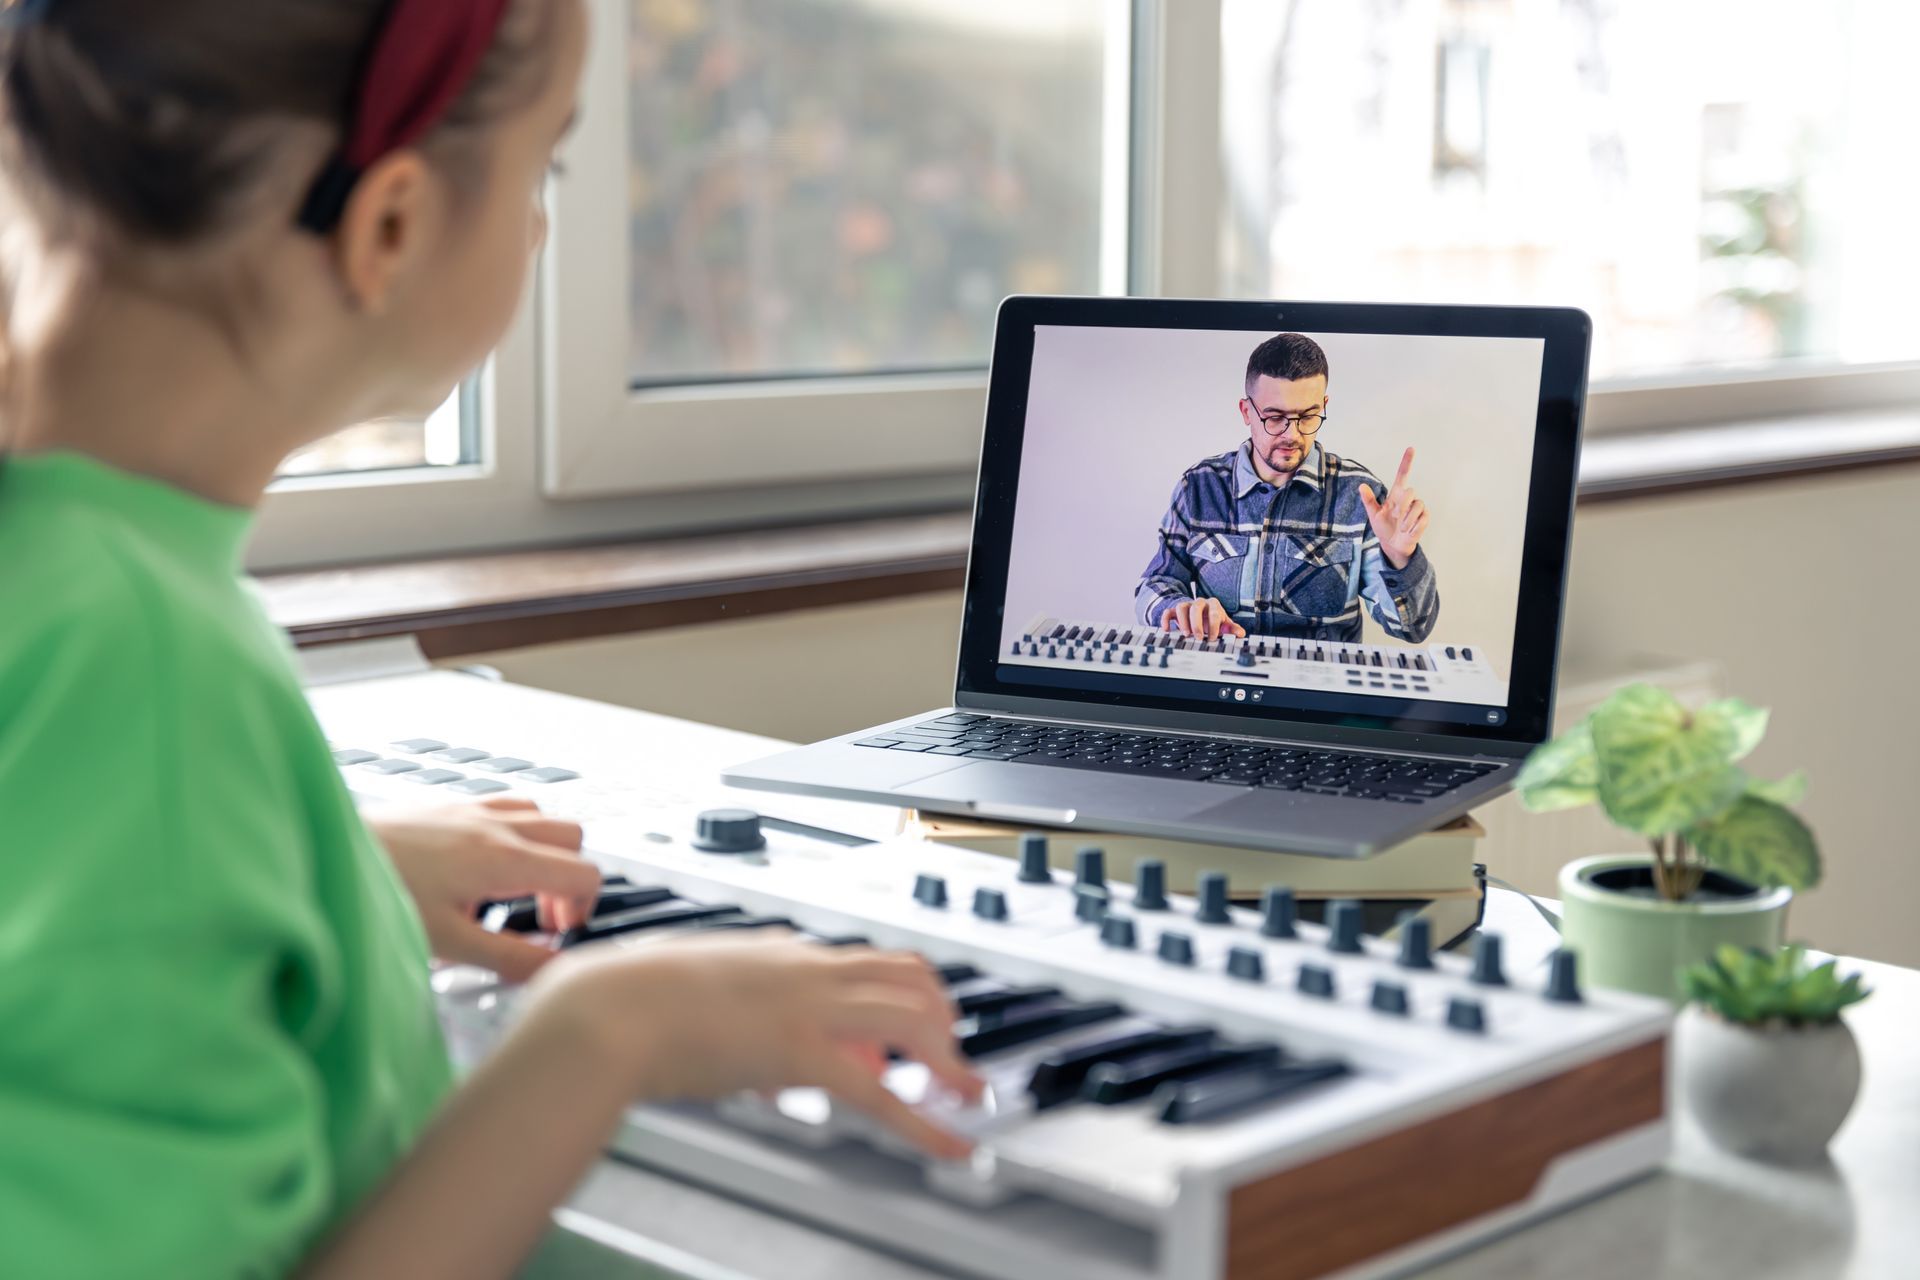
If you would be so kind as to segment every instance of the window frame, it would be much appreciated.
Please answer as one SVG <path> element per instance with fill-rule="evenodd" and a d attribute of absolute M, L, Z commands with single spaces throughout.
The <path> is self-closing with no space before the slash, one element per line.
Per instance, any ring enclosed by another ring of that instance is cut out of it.
<path fill-rule="evenodd" d="M 592 0 L 593 27 L 578 133 L 566 148 L 567 173 L 548 190 L 553 228 L 520 314 L 477 384 L 479 462 L 450 467 L 288 479 L 276 485 L 264 505 L 247 563 L 262 571 L 959 507 L 970 502 L 985 402 L 987 370 L 743 381 L 633 390 L 629 370 L 626 52 L 631 36 L 629 0 Z M 1106 0 L 1125 35 L 1112 41 L 1108 67 L 1101 265 L 1103 291 L 1186 298 L 1217 297 L 1224 218 L 1219 86 L 1221 0 Z M 1690 370 L 1667 377 L 1596 382 L 1590 392 L 1586 430 L 1600 435 L 1920 404 L 1920 361 L 1869 367 L 1790 363 L 1743 369 Z M 756 445 L 750 471 L 726 442 L 751 432 Z M 783 415 L 783 431 L 766 433 L 756 424 L 774 403 Z"/>

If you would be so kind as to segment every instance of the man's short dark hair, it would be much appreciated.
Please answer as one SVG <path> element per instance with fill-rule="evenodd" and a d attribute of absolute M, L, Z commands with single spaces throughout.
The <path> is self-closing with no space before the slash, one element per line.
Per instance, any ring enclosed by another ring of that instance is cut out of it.
<path fill-rule="evenodd" d="M 1324 350 L 1312 339 L 1300 333 L 1280 333 L 1268 339 L 1255 348 L 1248 361 L 1245 386 L 1247 398 L 1252 399 L 1259 376 L 1294 381 L 1328 375 L 1329 369 Z"/>

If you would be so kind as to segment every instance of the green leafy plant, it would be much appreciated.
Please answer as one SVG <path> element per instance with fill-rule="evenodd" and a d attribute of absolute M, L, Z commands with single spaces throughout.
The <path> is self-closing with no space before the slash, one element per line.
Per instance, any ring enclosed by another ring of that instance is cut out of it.
<path fill-rule="evenodd" d="M 1807 782 L 1801 773 L 1780 781 L 1755 780 L 1738 765 L 1764 738 L 1769 713 L 1733 698 L 1689 710 L 1664 689 L 1637 683 L 1618 690 L 1581 723 L 1533 752 L 1515 783 L 1523 805 L 1536 813 L 1598 803 L 1613 824 L 1647 839 L 1654 854 L 1654 882 L 1663 898 L 1677 902 L 1693 895 L 1709 866 L 1763 887 L 1809 888 L 1820 881 L 1821 866 L 1816 842 L 1807 826 L 1788 808 L 1803 798 Z"/>
<path fill-rule="evenodd" d="M 1709 962 L 1689 966 L 1681 972 L 1685 997 L 1709 1008 L 1730 1022 L 1752 1025 L 1780 1021 L 1794 1027 L 1832 1023 L 1843 1008 L 1866 998 L 1871 992 L 1862 986 L 1859 973 L 1840 978 L 1835 960 L 1811 967 L 1802 946 L 1792 944 L 1773 953 L 1723 944 Z"/>

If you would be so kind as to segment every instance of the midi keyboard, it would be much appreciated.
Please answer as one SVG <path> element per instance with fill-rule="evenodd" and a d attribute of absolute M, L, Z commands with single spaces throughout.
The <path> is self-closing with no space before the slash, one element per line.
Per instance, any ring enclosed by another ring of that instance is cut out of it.
<path fill-rule="evenodd" d="M 1296 689 L 1506 706 L 1509 688 L 1482 646 L 1438 645 L 1399 647 L 1256 635 L 1201 638 L 1134 624 L 1076 622 L 1044 615 L 1035 617 L 1006 640 L 1000 661 L 1052 669 L 1083 670 L 1244 686 L 1249 696 L 1262 689 Z"/>
<path fill-rule="evenodd" d="M 1359 935 L 1354 908 L 1332 905 L 1327 927 L 1296 919 L 1284 887 L 1204 879 L 1197 898 L 1168 893 L 1151 864 L 1121 867 L 1083 850 L 1073 873 L 1045 871 L 1045 850 L 1030 844 L 1020 860 L 897 838 L 853 844 L 809 824 L 852 830 L 868 807 L 813 801 L 761 823 L 750 813 L 701 819 L 725 790 L 700 780 L 760 743 L 628 711 L 444 673 L 321 689 L 314 697 L 352 788 L 367 800 L 429 800 L 473 779 L 472 793 L 524 795 L 586 823 L 589 853 L 610 879 L 592 923 L 556 946 L 644 946 L 698 931 L 791 928 L 824 944 L 912 948 L 942 968 L 961 1018 L 956 1032 L 991 1089 L 980 1107 L 938 1095 L 914 1065 L 897 1066 L 889 1084 L 979 1144 L 965 1165 L 929 1162 L 816 1092 L 630 1108 L 610 1147 L 614 1156 L 958 1275 L 1026 1280 L 1244 1280 L 1398 1274 L 1655 1169 L 1669 1150 L 1663 1079 L 1670 1011 L 1665 1003 L 1581 988 L 1566 956 L 1542 973 L 1504 963 L 1498 938 L 1483 937 L 1471 958 L 1435 953 L 1417 926 L 1392 944 Z M 481 971 L 451 967 L 436 973 L 437 1001 L 457 1059 L 469 1065 L 490 1051 L 514 1017 L 519 992 Z M 532 928 L 527 903 L 491 907 L 495 928 Z M 1264 892 L 1259 910 L 1231 905 L 1239 891 Z"/>
<path fill-rule="evenodd" d="M 1395 947 L 1361 935 L 1358 904 L 1335 904 L 1326 927 L 1297 920 L 1284 887 L 1271 886 L 1257 912 L 1233 907 L 1225 877 L 1211 876 L 1196 899 L 1112 879 L 1098 850 L 1082 851 L 1074 876 L 1047 872 L 1043 845 L 1019 861 L 907 841 L 848 847 L 762 829 L 751 811 L 724 811 L 636 849 L 595 852 L 610 878 L 600 912 L 559 945 L 635 947 L 707 930 L 793 929 L 821 943 L 915 949 L 941 968 L 957 1009 L 956 1037 L 990 1087 L 977 1106 L 943 1094 L 914 1063 L 890 1069 L 893 1091 L 979 1143 L 966 1164 L 931 1163 L 816 1090 L 631 1109 L 613 1146 L 617 1154 L 966 1275 L 1027 1280 L 1203 1280 L 1390 1274 L 1653 1169 L 1668 1151 L 1662 1075 L 1669 1011 L 1661 1002 L 1580 990 L 1571 955 L 1558 956 L 1539 987 L 1504 973 L 1498 938 L 1482 937 L 1471 959 L 1434 953 L 1417 921 Z M 440 972 L 439 1001 L 458 1059 L 469 1064 L 489 1051 L 513 1017 L 518 992 L 475 970 Z M 495 906 L 497 927 L 533 927 L 526 903 Z"/>

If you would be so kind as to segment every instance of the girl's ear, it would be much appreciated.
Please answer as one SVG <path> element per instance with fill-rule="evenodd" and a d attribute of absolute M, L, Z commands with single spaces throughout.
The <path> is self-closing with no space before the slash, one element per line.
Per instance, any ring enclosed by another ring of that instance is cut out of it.
<path fill-rule="evenodd" d="M 366 314 L 381 315 L 389 308 L 398 284 L 426 249 L 434 191 L 432 175 L 418 151 L 404 150 L 386 156 L 369 169 L 355 187 L 334 236 L 337 260 L 349 302 Z"/>

